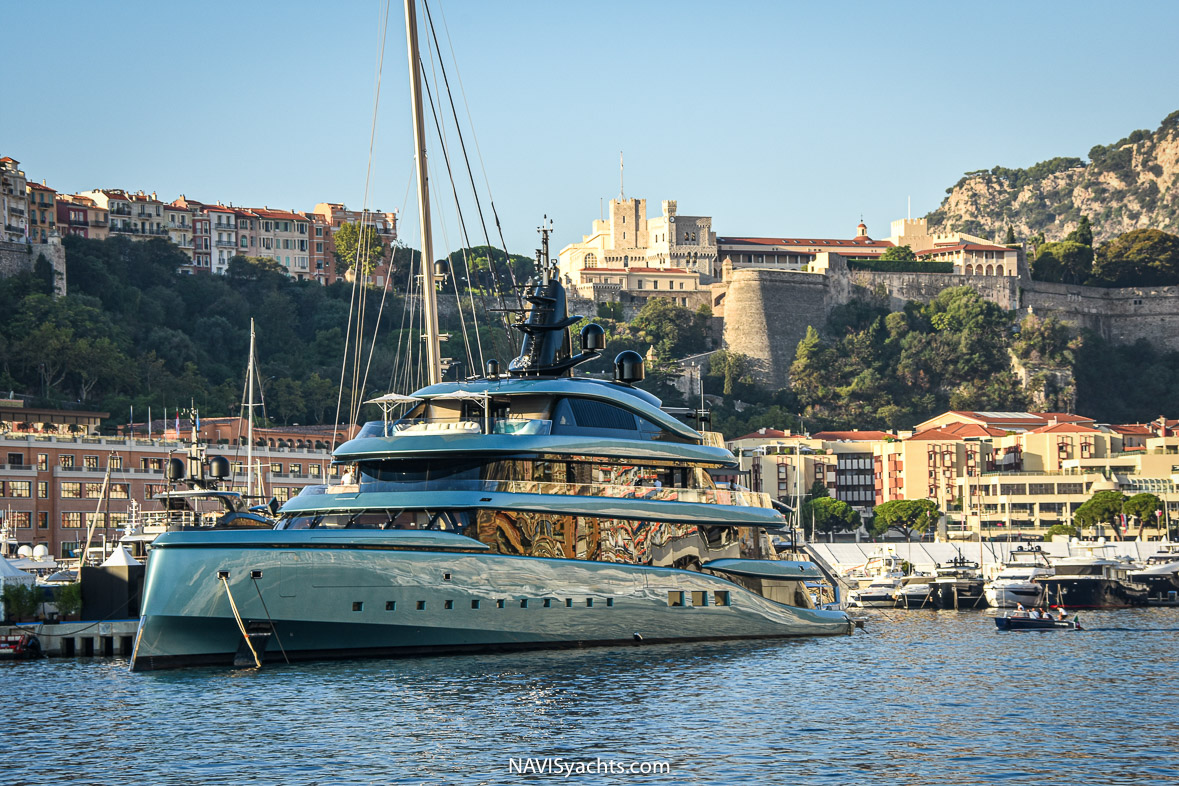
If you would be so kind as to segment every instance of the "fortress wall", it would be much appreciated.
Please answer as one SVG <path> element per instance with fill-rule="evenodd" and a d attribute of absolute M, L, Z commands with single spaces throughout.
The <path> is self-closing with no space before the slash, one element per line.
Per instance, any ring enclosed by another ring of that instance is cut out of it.
<path fill-rule="evenodd" d="M 1143 287 L 1105 288 L 1058 284 L 1027 280 L 1023 284 L 1021 307 L 1027 312 L 1042 316 L 1053 316 L 1074 327 L 1091 329 L 1113 343 L 1132 343 L 1142 338 L 1161 349 L 1179 350 L 1179 287 Z"/>
<path fill-rule="evenodd" d="M 807 327 L 812 325 L 821 330 L 832 305 L 829 301 L 830 291 L 828 276 L 783 270 L 743 269 L 734 272 L 725 299 L 724 344 L 727 349 L 750 356 L 758 363 L 761 379 L 777 388 L 787 385 L 788 371 L 798 344 L 805 336 Z"/>
<path fill-rule="evenodd" d="M 8 277 L 33 270 L 39 255 L 44 255 L 53 267 L 56 279 L 56 295 L 66 295 L 66 275 L 64 247 L 58 242 L 32 245 L 5 241 L 0 241 L 0 277 Z"/>
<path fill-rule="evenodd" d="M 936 273 L 903 273 L 855 270 L 847 273 L 851 283 L 853 297 L 888 295 L 890 309 L 899 310 L 907 301 L 930 302 L 943 290 L 952 287 L 969 286 L 985 297 L 1010 310 L 1019 307 L 1019 279 L 1013 276 L 993 277 Z"/>

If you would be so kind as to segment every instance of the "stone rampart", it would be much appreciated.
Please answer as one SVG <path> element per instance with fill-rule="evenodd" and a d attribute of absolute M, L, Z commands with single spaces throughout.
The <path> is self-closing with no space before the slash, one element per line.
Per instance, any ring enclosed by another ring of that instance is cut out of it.
<path fill-rule="evenodd" d="M 31 244 L 0 241 L 0 277 L 7 277 L 32 271 L 39 256 L 44 255 L 54 269 L 56 284 L 56 295 L 66 295 L 66 281 L 65 250 L 58 240 L 54 239 L 53 243 Z"/>
<path fill-rule="evenodd" d="M 856 299 L 875 299 L 896 311 L 908 301 L 928 302 L 947 287 L 968 286 L 1006 309 L 1048 317 L 1054 317 L 1076 329 L 1090 329 L 1113 343 L 1132 343 L 1142 338 L 1160 349 L 1179 351 L 1179 287 L 1136 287 L 1112 289 L 1040 282 L 1024 277 L 987 277 L 931 273 L 902 273 L 856 270 L 834 265 L 823 275 L 778 269 L 743 268 L 732 272 L 724 287 L 714 288 L 713 296 L 721 300 L 724 317 L 724 343 L 727 348 L 756 359 L 764 382 L 779 386 L 787 384 L 789 366 L 809 324 L 822 331 L 830 309 Z"/>
<path fill-rule="evenodd" d="M 1114 343 L 1133 343 L 1141 338 L 1162 349 L 1179 351 L 1179 286 L 1107 288 L 1077 286 L 1027 280 L 1022 283 L 1021 307 L 1026 312 L 1045 317 L 1053 316 L 1075 328 L 1088 328 Z"/>
<path fill-rule="evenodd" d="M 1014 276 L 1003 276 L 985 277 L 938 273 L 911 273 L 853 270 L 846 273 L 850 281 L 852 298 L 862 298 L 866 295 L 888 296 L 890 309 L 899 310 L 907 301 L 930 302 L 945 288 L 968 286 L 1008 310 L 1018 308 L 1020 293 L 1019 279 Z"/>
<path fill-rule="evenodd" d="M 821 330 L 832 306 L 830 276 L 792 271 L 748 268 L 735 271 L 730 280 L 724 303 L 724 344 L 729 350 L 750 356 L 758 365 L 759 376 L 768 383 L 778 387 L 786 386 L 789 367 L 799 342 L 805 336 L 808 325 Z"/>

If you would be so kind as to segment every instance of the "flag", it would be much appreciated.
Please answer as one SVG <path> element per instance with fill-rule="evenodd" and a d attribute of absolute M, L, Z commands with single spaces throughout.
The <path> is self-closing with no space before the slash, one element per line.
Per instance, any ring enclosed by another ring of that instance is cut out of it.
<path fill-rule="evenodd" d="M 198 434 L 201 428 L 200 424 L 199 411 L 194 411 L 195 417 L 195 424 Z"/>
<path fill-rule="evenodd" d="M 179 411 L 177 407 L 176 413 L 175 426 L 176 434 L 176 438 L 179 439 L 180 437 L 180 420 Z"/>

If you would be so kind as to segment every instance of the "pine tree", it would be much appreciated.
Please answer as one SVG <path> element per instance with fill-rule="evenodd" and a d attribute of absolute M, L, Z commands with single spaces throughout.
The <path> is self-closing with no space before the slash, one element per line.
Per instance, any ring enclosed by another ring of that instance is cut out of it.
<path fill-rule="evenodd" d="M 1017 243 L 1013 229 L 1012 225 L 1009 224 L 1007 228 L 1006 235 L 1004 240 L 1004 244 L 1009 246 L 1016 245 Z"/>

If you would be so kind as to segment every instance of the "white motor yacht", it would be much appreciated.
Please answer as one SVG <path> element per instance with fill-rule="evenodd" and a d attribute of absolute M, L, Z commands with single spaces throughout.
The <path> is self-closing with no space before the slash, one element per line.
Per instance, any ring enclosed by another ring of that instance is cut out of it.
<path fill-rule="evenodd" d="M 1045 596 L 1045 587 L 1035 579 L 1052 576 L 1055 572 L 1041 549 L 1037 547 L 1016 548 L 1011 552 L 1001 571 L 985 587 L 985 597 L 990 606 L 1000 608 L 1013 608 L 1020 604 L 1029 607 L 1041 606 Z"/>

